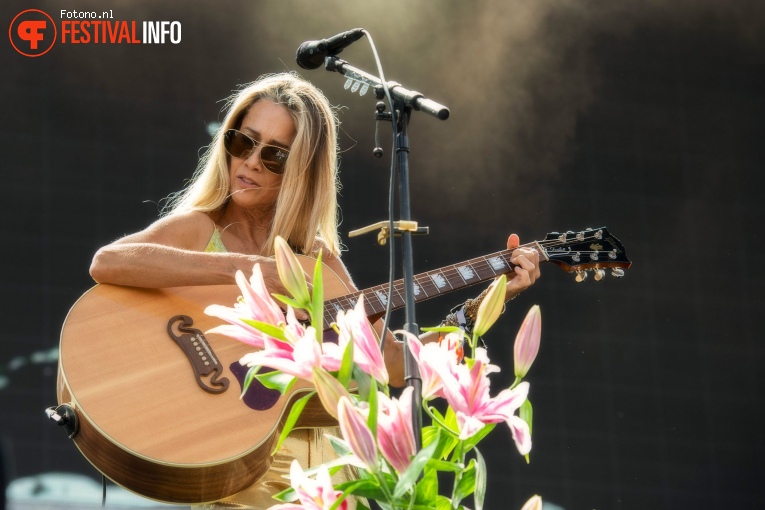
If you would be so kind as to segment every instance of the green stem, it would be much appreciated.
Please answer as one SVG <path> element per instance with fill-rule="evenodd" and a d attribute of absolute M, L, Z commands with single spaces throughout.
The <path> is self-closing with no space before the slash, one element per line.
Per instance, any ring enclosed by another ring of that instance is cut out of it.
<path fill-rule="evenodd" d="M 422 407 L 431 419 L 438 424 L 448 433 L 454 437 L 459 437 L 459 434 L 455 432 L 446 424 L 431 412 L 430 408 L 425 403 Z"/>
<path fill-rule="evenodd" d="M 510 389 L 512 389 L 516 387 L 521 381 L 522 383 L 522 378 L 517 376 L 516 376 L 515 380 L 511 386 Z"/>
<path fill-rule="evenodd" d="M 374 473 L 380 483 L 381 490 L 384 492 L 388 503 L 393 507 L 394 507 L 393 497 L 385 480 L 382 475 L 381 471 L 379 469 Z"/>
<path fill-rule="evenodd" d="M 462 477 L 462 471 L 455 474 L 451 500 L 452 506 L 452 510 L 457 510 L 459 507 L 459 502 L 455 502 L 456 496 L 456 490 Z M 464 440 L 459 440 L 455 453 L 459 460 L 460 464 L 464 466 L 465 457 L 464 448 Z"/>

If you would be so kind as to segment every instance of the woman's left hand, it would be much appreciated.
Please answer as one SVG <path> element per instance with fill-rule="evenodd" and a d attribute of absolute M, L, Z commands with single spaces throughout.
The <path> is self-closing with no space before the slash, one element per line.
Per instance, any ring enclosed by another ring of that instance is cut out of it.
<path fill-rule="evenodd" d="M 514 272 L 507 275 L 508 281 L 506 288 L 506 299 L 512 299 L 535 283 L 540 276 L 539 261 L 539 254 L 534 248 L 519 248 L 520 243 L 518 235 L 512 234 L 508 237 L 507 244 L 507 250 L 514 250 L 509 261 L 515 265 Z"/>

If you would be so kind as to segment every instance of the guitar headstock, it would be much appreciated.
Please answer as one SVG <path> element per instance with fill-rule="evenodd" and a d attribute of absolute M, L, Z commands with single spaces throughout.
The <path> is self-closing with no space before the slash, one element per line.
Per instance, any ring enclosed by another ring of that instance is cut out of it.
<path fill-rule="evenodd" d="M 624 248 L 619 240 L 610 234 L 605 227 L 594 229 L 587 229 L 577 232 L 570 231 L 563 233 L 553 232 L 548 234 L 544 241 L 538 242 L 539 246 L 549 261 L 558 265 L 568 272 L 577 272 L 576 280 L 580 282 L 587 278 L 588 272 L 593 272 L 595 280 L 601 280 L 605 274 L 605 269 L 610 268 L 613 276 L 621 278 L 624 274 L 624 270 L 630 267 L 632 263 L 626 256 Z"/>

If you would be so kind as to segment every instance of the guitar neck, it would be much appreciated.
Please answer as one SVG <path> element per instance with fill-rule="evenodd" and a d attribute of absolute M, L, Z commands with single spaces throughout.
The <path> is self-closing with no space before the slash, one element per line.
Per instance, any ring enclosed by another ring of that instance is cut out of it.
<path fill-rule="evenodd" d="M 509 261 L 513 250 L 504 250 L 419 274 L 414 276 L 414 301 L 419 302 L 486 281 L 512 271 L 515 266 Z M 351 308 L 356 304 L 359 294 L 364 293 L 367 316 L 382 316 L 387 310 L 389 300 L 391 310 L 401 309 L 405 304 L 405 284 L 403 278 L 393 281 L 392 290 L 388 283 L 364 289 L 356 293 L 346 295 L 326 301 L 324 309 L 324 324 L 326 329 L 334 322 L 339 311 Z M 538 242 L 522 245 L 534 249 L 540 253 L 540 261 L 548 259 Z"/>

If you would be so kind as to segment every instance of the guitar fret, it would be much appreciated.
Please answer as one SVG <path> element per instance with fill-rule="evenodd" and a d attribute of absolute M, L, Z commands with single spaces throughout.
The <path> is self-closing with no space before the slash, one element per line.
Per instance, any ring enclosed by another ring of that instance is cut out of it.
<path fill-rule="evenodd" d="M 414 277 L 414 282 L 417 287 L 420 291 L 420 292 L 425 294 L 425 299 L 429 298 L 430 294 L 427 292 L 427 288 L 425 284 L 417 276 Z M 418 295 L 417 291 L 415 294 Z"/>
<path fill-rule="evenodd" d="M 440 272 L 433 272 L 428 274 L 429 278 L 432 280 L 439 294 L 443 288 L 445 291 L 445 288 L 448 283 L 449 289 L 453 289 L 447 278 Z"/>
<path fill-rule="evenodd" d="M 422 301 L 450 291 L 459 289 L 492 279 L 499 275 L 512 272 L 515 266 L 510 260 L 513 250 L 507 249 L 427 272 L 414 275 L 412 283 L 415 301 Z M 570 244 L 574 243 L 578 252 L 585 254 L 594 252 L 588 243 L 591 239 L 606 240 L 600 241 L 610 248 L 609 255 L 613 260 L 623 253 L 623 247 L 605 231 L 605 235 L 573 239 L 568 239 L 564 236 L 549 234 L 548 239 L 523 245 L 522 248 L 532 248 L 538 252 L 540 263 L 555 258 L 554 262 L 564 258 L 571 249 Z M 382 315 L 387 309 L 388 304 L 392 310 L 404 307 L 406 293 L 404 279 L 397 279 L 392 286 L 386 284 L 364 289 L 368 315 Z M 350 295 L 325 302 L 325 326 L 334 321 L 338 311 L 353 308 L 356 304 L 359 295 Z M 619 265 L 622 267 L 630 267 L 630 261 L 626 260 Z M 565 270 L 572 270 L 567 265 Z M 571 263 L 579 261 L 574 259 Z"/>
<path fill-rule="evenodd" d="M 397 308 L 405 304 L 405 299 L 403 296 L 404 291 L 403 286 L 400 292 L 398 286 L 394 282 L 393 289 L 393 293 L 391 297 L 392 308 Z"/>
<path fill-rule="evenodd" d="M 498 252 L 468 260 L 457 265 L 452 265 L 428 272 L 415 275 L 412 281 L 415 301 L 421 301 L 445 293 L 484 281 L 492 279 L 500 274 L 510 272 L 513 267 L 509 260 L 511 249 Z M 373 287 L 364 290 L 368 315 L 376 315 L 386 312 L 389 300 L 392 310 L 405 306 L 405 284 L 402 278 L 395 281 L 389 294 L 390 286 L 386 284 Z M 354 307 L 357 299 L 347 295 L 330 301 L 325 307 L 325 327 L 333 322 L 339 310 L 346 310 Z"/>

